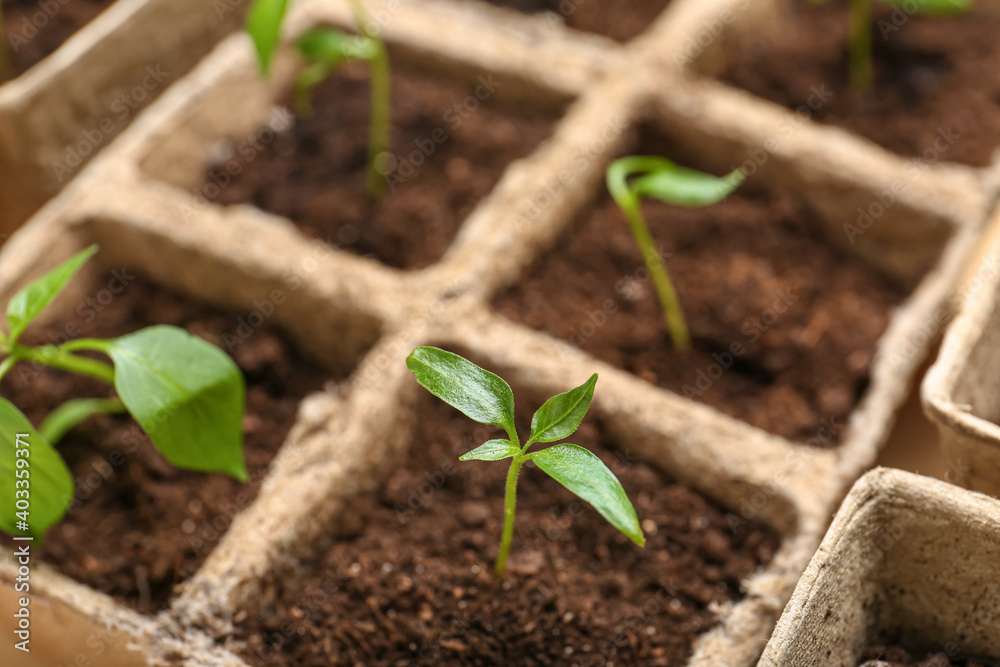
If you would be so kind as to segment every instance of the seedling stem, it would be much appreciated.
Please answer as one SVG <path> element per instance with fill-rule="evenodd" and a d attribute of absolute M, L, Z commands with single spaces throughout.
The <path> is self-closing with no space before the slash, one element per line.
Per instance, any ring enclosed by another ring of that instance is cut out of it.
<path fill-rule="evenodd" d="M 367 167 L 367 189 L 370 196 L 377 199 L 385 193 L 386 181 L 378 169 L 380 160 L 384 160 L 383 155 L 388 155 L 390 146 L 391 116 L 391 72 L 387 49 L 384 42 L 369 30 L 370 19 L 360 0 L 349 0 L 357 28 L 364 37 L 371 41 L 375 53 L 369 58 L 371 110 Z"/>
<path fill-rule="evenodd" d="M 10 46 L 8 42 L 0 46 L 0 84 L 14 78 L 14 70 Z M 2 8 L 0 8 L 0 35 L 6 36 L 5 23 Z"/>
<path fill-rule="evenodd" d="M 612 197 L 624 213 L 628 224 L 643 257 L 661 305 L 674 347 L 683 355 L 691 350 L 690 333 L 674 285 L 656 248 L 655 243 L 641 211 L 641 197 L 653 197 L 674 205 L 693 206 L 705 206 L 719 201 L 727 196 L 743 181 L 743 174 L 737 170 L 724 177 L 719 178 L 681 167 L 662 157 L 648 156 L 631 156 L 618 159 L 609 165 L 606 176 L 607 186 Z"/>
<path fill-rule="evenodd" d="M 516 505 L 516 490 L 520 469 L 526 459 L 519 454 L 513 457 L 507 476 L 505 490 L 504 522 L 499 553 L 495 563 L 494 571 L 496 576 L 501 578 L 504 574 L 512 542 Z"/>
<path fill-rule="evenodd" d="M 853 89 L 861 93 L 866 93 L 871 90 L 873 81 L 871 17 L 872 7 L 872 0 L 850 0 L 849 11 L 849 72 L 850 84 Z"/>

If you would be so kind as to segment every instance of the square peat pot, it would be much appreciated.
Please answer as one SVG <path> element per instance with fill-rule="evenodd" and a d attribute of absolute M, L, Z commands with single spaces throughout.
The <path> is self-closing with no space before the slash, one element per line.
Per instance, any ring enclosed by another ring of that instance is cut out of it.
<path fill-rule="evenodd" d="M 1000 48 L 993 37 L 1000 25 L 1000 4 L 993 0 L 977 1 L 967 12 L 948 15 L 921 14 L 919 4 L 871 7 L 872 79 L 869 87 L 849 81 L 847 2 L 831 2 L 818 5 L 798 0 L 767 0 L 763 2 L 735 1 L 722 8 L 697 41 L 692 41 L 682 60 L 696 71 L 792 111 L 799 120 L 840 127 L 911 162 L 916 167 L 948 162 L 981 169 L 996 164 L 1000 139 L 996 129 L 1000 115 L 1000 78 L 986 65 L 1000 56 Z"/>
<path fill-rule="evenodd" d="M 867 660 L 911 658 L 917 660 L 934 656 L 938 664 L 989 664 L 995 659 L 1000 633 L 1000 617 L 997 602 L 996 563 L 1000 545 L 1000 504 L 994 499 L 936 480 L 881 467 L 861 477 L 845 499 L 830 528 L 793 594 L 761 659 L 760 665 L 832 666 L 847 667 L 884 664 Z"/>
<path fill-rule="evenodd" d="M 642 413 L 621 414 L 611 431 L 611 419 L 589 415 L 571 440 L 595 452 L 621 479 L 647 533 L 647 548 L 639 549 L 539 470 L 524 469 L 519 486 L 516 535 L 506 580 L 495 580 L 491 570 L 500 532 L 505 465 L 457 462 L 459 455 L 493 436 L 493 428 L 476 424 L 420 389 L 402 362 L 414 344 L 431 343 L 455 350 L 512 381 L 522 430 L 553 383 L 564 391 L 591 371 L 584 358 L 567 363 L 557 377 L 530 374 L 547 349 L 511 340 L 522 353 L 517 366 L 503 368 L 432 330 L 430 339 L 410 339 L 396 351 L 377 377 L 378 354 L 365 360 L 347 401 L 365 424 L 382 418 L 377 432 L 352 432 L 343 447 L 366 452 L 371 467 L 355 480 L 377 492 L 348 505 L 343 496 L 352 490 L 324 484 L 318 475 L 261 500 L 260 511 L 292 519 L 293 500 L 320 494 L 342 510 L 329 519 L 317 558 L 295 567 L 293 561 L 271 562 L 266 569 L 287 573 L 286 578 L 240 588 L 256 590 L 227 611 L 235 626 L 233 649 L 249 664 L 297 664 L 304 660 L 368 662 L 377 658 L 445 664 L 457 661 L 518 663 L 536 655 L 590 662 L 751 665 L 755 661 L 796 561 L 813 548 L 814 505 L 792 485 L 773 485 L 774 475 L 792 478 L 793 466 L 752 464 L 735 476 L 722 466 L 706 471 L 708 452 L 677 459 L 664 444 L 670 437 L 667 424 L 651 425 Z M 595 396 L 606 403 L 628 401 L 621 386 L 600 378 Z M 296 520 L 297 542 L 316 531 L 308 507 Z M 745 519 L 739 514 L 750 499 L 763 498 L 757 515 Z M 703 495 L 690 487 L 696 479 L 713 490 Z M 246 565 L 239 564 L 245 578 L 256 578 Z"/>
<path fill-rule="evenodd" d="M 3 537 L 2 604 L 14 619 L 22 597 L 29 599 L 34 636 L 31 656 L 12 651 L 10 664 L 73 664 L 78 656 L 101 664 L 142 665 L 200 655 L 194 664 L 229 664 L 209 640 L 190 634 L 179 640 L 153 617 L 182 603 L 184 582 L 194 578 L 266 485 L 270 470 L 294 461 L 303 442 L 332 444 L 329 431 L 339 421 L 332 413 L 330 389 L 344 382 L 381 333 L 380 320 L 335 285 L 331 293 L 293 268 L 257 265 L 248 254 L 226 251 L 217 239 L 189 247 L 183 238 L 158 235 L 153 227 L 143 227 L 138 209 L 123 220 L 112 207 L 96 211 L 69 196 L 59 198 L 14 235 L 5 247 L 0 291 L 5 302 L 20 287 L 92 243 L 100 247 L 98 254 L 23 336 L 28 344 L 60 343 L 80 336 L 115 337 L 155 323 L 180 326 L 231 354 L 247 381 L 243 455 L 251 477 L 245 485 L 222 475 L 179 471 L 165 462 L 131 418 L 100 417 L 69 432 L 58 447 L 74 478 L 75 500 L 66 516 L 32 547 L 29 591 L 17 592 L 22 543 Z M 72 397 L 102 395 L 101 383 L 68 381 L 67 375 L 20 365 L 4 379 L 3 395 L 24 410 L 35 423 L 54 405 Z M 265 230 L 251 230 L 265 246 L 278 247 Z M 323 257 L 314 257 L 317 274 L 324 269 Z"/>
<path fill-rule="evenodd" d="M 904 162 L 819 127 L 804 128 L 778 147 L 768 143 L 785 113 L 751 104 L 729 90 L 660 71 L 639 80 L 635 100 L 619 141 L 591 162 L 581 182 L 592 184 L 590 191 L 566 187 L 562 198 L 547 194 L 558 189 L 560 174 L 555 170 L 508 210 L 507 226 L 483 242 L 500 260 L 475 289 L 501 319 L 484 314 L 467 333 L 499 361 L 521 353 L 507 343 L 521 327 L 543 332 L 555 347 L 544 367 L 552 369 L 579 352 L 635 388 L 668 390 L 678 411 L 658 418 L 675 421 L 679 441 L 729 440 L 749 424 L 754 440 L 777 439 L 794 448 L 807 444 L 834 447 L 841 483 L 850 484 L 875 458 L 928 350 L 951 316 L 950 292 L 981 228 L 985 206 L 980 189 L 963 177 L 940 179 L 937 193 L 920 176 L 883 207 L 877 193 L 904 177 Z M 748 175 L 747 183 L 724 202 L 698 211 L 649 203 L 644 209 L 658 247 L 677 286 L 695 337 L 695 355 L 683 360 L 672 350 L 644 263 L 618 209 L 603 191 L 603 173 L 610 160 L 622 154 L 659 155 L 718 175 L 739 167 Z M 573 108 L 560 129 L 580 138 L 577 149 L 597 134 L 609 114 L 606 101 L 587 97 Z M 856 207 L 877 203 L 883 216 L 863 229 L 857 226 Z M 711 414 L 714 426 L 684 427 L 697 414 Z M 821 369 L 806 358 L 813 354 L 841 370 Z M 750 438 L 741 434 L 741 449 L 754 452 Z M 568 147 L 560 152 L 567 164 L 574 151 Z M 741 406 L 725 398 L 740 395 Z M 818 381 L 812 390 L 801 380 Z M 631 410 L 627 402 L 613 409 Z"/>
<path fill-rule="evenodd" d="M 373 197 L 365 188 L 370 99 L 368 66 L 356 63 L 344 67 L 309 92 L 309 110 L 292 95 L 293 82 L 303 63 L 287 48 L 280 54 L 271 78 L 262 78 L 246 35 L 235 35 L 219 47 L 185 83 L 185 89 L 155 109 L 125 154 L 151 188 L 158 189 L 187 224 L 220 225 L 218 221 L 246 217 L 296 231 L 301 237 L 324 244 L 330 252 L 373 260 L 398 270 L 418 270 L 434 265 L 449 251 L 467 218 L 478 216 L 511 189 L 508 174 L 549 139 L 577 84 L 602 67 L 593 44 L 566 39 L 539 48 L 538 60 L 557 66 L 572 60 L 574 66 L 565 78 L 507 53 L 520 53 L 524 33 L 514 30 L 505 39 L 475 40 L 473 25 L 443 8 L 419 13 L 414 7 L 381 24 L 392 66 L 392 146 L 382 168 L 383 196 Z M 287 23 L 289 40 L 317 25 L 351 26 L 341 2 L 296 3 Z M 439 35 L 431 46 L 429 34 Z"/>
<path fill-rule="evenodd" d="M 214 3 L 195 0 L 121 0 L 103 3 L 95 0 L 72 0 L 48 3 L 5 3 L 5 48 L 17 49 L 14 59 L 18 76 L 0 85 L 0 232 L 4 239 L 46 201 L 55 194 L 135 118 L 136 114 L 197 63 L 222 37 L 240 23 L 240 3 Z M 88 21 L 75 33 L 71 30 Z"/>
<path fill-rule="evenodd" d="M 998 241 L 995 234 L 982 242 L 979 262 L 953 297 L 960 306 L 960 312 L 947 329 L 938 358 L 928 372 L 922 384 L 922 400 L 925 413 L 937 424 L 943 452 L 955 477 L 953 481 L 967 488 L 995 496 L 1000 495 L 1000 409 L 998 402 L 997 342 L 1000 331 L 1000 267 L 998 263 Z"/>

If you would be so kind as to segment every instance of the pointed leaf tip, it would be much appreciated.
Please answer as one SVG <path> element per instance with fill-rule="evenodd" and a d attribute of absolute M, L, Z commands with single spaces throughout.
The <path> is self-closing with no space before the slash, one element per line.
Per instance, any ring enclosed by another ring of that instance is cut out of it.
<path fill-rule="evenodd" d="M 10 342 L 15 342 L 31 322 L 44 311 L 65 287 L 86 261 L 90 259 L 99 249 L 95 243 L 26 286 L 15 294 L 8 303 L 6 314 Z"/>
<path fill-rule="evenodd" d="M 598 375 L 595 373 L 585 382 L 572 390 L 552 397 L 545 402 L 533 417 L 531 425 L 531 436 L 538 442 L 551 442 L 568 437 L 577 430 L 589 409 L 593 396 Z"/>
<path fill-rule="evenodd" d="M 598 457 L 576 444 L 558 444 L 534 453 L 531 457 L 537 467 L 582 499 L 592 505 L 605 519 L 639 546 L 644 547 L 645 539 L 635 511 L 620 482 Z"/>
<path fill-rule="evenodd" d="M 260 69 L 263 74 L 269 75 L 274 54 L 280 41 L 282 26 L 287 9 L 288 0 L 255 0 L 247 12 L 245 28 L 254 45 Z"/>

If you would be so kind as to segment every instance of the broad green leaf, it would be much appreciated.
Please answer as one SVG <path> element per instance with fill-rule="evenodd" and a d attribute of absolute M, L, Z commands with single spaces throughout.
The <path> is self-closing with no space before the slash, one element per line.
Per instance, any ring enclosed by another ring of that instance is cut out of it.
<path fill-rule="evenodd" d="M 179 328 L 160 325 L 105 342 L 103 351 L 111 357 L 115 366 L 115 387 L 121 400 L 167 460 L 178 467 L 207 472 L 223 472 L 243 482 L 247 479 L 242 450 L 242 425 L 244 409 L 244 384 L 242 374 L 231 358 L 218 348 Z"/>
<path fill-rule="evenodd" d="M 125 407 L 118 398 L 81 398 L 67 401 L 51 412 L 40 425 L 39 430 L 43 438 L 53 446 L 71 429 L 95 414 L 104 413 L 117 413 L 126 411 Z"/>
<path fill-rule="evenodd" d="M 369 60 L 377 55 L 378 47 L 374 41 L 363 36 L 355 35 L 324 26 L 319 26 L 306 31 L 297 41 L 297 47 L 302 57 L 311 62 L 320 62 L 335 68 L 350 59 Z"/>
<path fill-rule="evenodd" d="M 468 452 L 460 457 L 461 461 L 477 460 L 486 461 L 496 461 L 512 457 L 520 452 L 519 448 L 508 440 L 502 439 L 496 439 L 487 441 L 478 447 Z"/>
<path fill-rule="evenodd" d="M 565 438 L 575 432 L 589 409 L 598 376 L 595 372 L 584 384 L 576 388 L 548 399 L 534 415 L 531 424 L 531 437 L 538 442 L 551 442 Z"/>
<path fill-rule="evenodd" d="M 503 427 L 513 439 L 515 433 L 514 418 L 514 399 L 512 391 L 504 380 L 457 355 L 438 348 L 425 346 L 415 349 L 407 359 L 407 366 L 414 374 L 418 382 L 430 392 L 478 422 Z"/>
<path fill-rule="evenodd" d="M 57 452 L 34 428 L 23 414 L 6 399 L 0 398 L 0 530 L 14 536 L 22 535 L 41 536 L 51 526 L 61 519 L 71 503 L 74 493 L 74 486 L 69 470 Z M 18 500 L 25 500 L 24 495 L 28 503 L 27 529 L 19 528 L 17 524 L 20 520 L 15 514 Z M 17 434 L 22 434 L 21 441 L 29 443 L 26 448 L 17 446 Z M 17 460 L 23 458 L 27 461 L 26 467 L 18 467 Z M 27 494 L 17 495 L 19 480 L 22 492 L 27 486 Z M 27 457 L 17 455 L 18 449 L 29 451 Z"/>
<path fill-rule="evenodd" d="M 255 46 L 261 72 L 267 76 L 270 72 L 274 53 L 280 41 L 282 26 L 288 5 L 288 0 L 255 0 L 248 11 L 245 27 Z"/>
<path fill-rule="evenodd" d="M 7 308 L 7 319 L 10 342 L 15 342 L 27 327 L 55 298 L 85 262 L 97 252 L 97 245 L 92 245 L 38 279 L 33 281 L 17 293 L 9 302 Z"/>
<path fill-rule="evenodd" d="M 632 183 L 633 190 L 642 197 L 655 198 L 670 204 L 691 207 L 705 206 L 716 203 L 724 199 L 736 189 L 744 180 L 743 172 L 736 170 L 723 177 L 717 177 L 680 166 L 664 159 L 662 167 L 638 178 Z"/>
<path fill-rule="evenodd" d="M 916 12 L 923 14 L 937 14 L 942 15 L 964 13 L 972 8 L 972 0 L 916 0 L 918 7 Z M 888 4 L 899 6 L 909 9 L 913 4 L 915 0 L 882 0 Z"/>
<path fill-rule="evenodd" d="M 590 504 L 616 528 L 640 546 L 644 546 L 645 540 L 634 509 L 619 481 L 600 459 L 586 449 L 573 444 L 557 444 L 532 454 L 531 458 L 539 468 L 572 492 Z"/>

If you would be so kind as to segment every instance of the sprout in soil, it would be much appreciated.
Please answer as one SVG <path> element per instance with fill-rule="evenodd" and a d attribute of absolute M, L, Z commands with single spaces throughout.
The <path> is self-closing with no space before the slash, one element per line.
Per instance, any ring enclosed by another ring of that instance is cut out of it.
<path fill-rule="evenodd" d="M 74 496 L 74 485 L 69 470 L 54 446 L 69 430 L 91 416 L 101 413 L 130 413 L 167 461 L 178 467 L 197 471 L 225 473 L 241 481 L 248 479 L 242 452 L 242 427 L 245 389 L 242 374 L 231 358 L 215 346 L 177 327 L 157 325 L 114 339 L 77 339 L 56 345 L 27 346 L 18 342 L 22 334 L 56 297 L 97 249 L 94 245 L 24 287 L 7 303 L 7 334 L 0 333 L 0 379 L 20 362 L 49 367 L 94 378 L 115 387 L 117 397 L 72 399 L 55 408 L 36 429 L 16 406 L 0 396 L 0 530 L 14 536 L 40 536 L 63 517 Z M 78 352 L 96 352 L 110 358 L 111 363 Z"/>
<path fill-rule="evenodd" d="M 492 461 L 512 458 L 506 481 L 503 528 L 499 553 L 495 565 L 495 575 L 503 576 L 510 550 L 514 523 L 517 479 L 522 466 L 529 461 L 592 506 L 616 528 L 641 547 L 645 540 L 634 509 L 619 481 L 597 456 L 575 444 L 562 443 L 528 453 L 533 444 L 554 442 L 566 438 L 576 431 L 589 408 L 598 376 L 594 374 L 581 386 L 548 399 L 533 416 L 530 434 L 524 445 L 520 444 L 514 421 L 514 398 L 510 388 L 504 380 L 457 355 L 434 347 L 419 347 L 407 358 L 407 365 L 422 386 L 475 421 L 503 428 L 509 438 L 489 440 L 459 458 L 463 461 L 475 460 Z"/>
<path fill-rule="evenodd" d="M 851 88 L 860 93 L 866 93 L 871 90 L 873 81 L 871 20 L 872 0 L 849 0 L 849 44 L 848 48 L 849 68 L 849 79 Z M 961 13 L 971 9 L 972 0 L 881 0 L 889 4 L 905 8 L 908 13 L 919 13 L 943 15 Z M 809 0 L 816 5 L 828 0 Z"/>
<path fill-rule="evenodd" d="M 384 42 L 368 29 L 370 22 L 360 0 L 348 0 L 360 35 L 354 35 L 327 27 L 314 27 L 297 39 L 297 50 L 308 65 L 297 75 L 294 85 L 295 102 L 298 111 L 307 112 L 310 108 L 309 98 L 312 88 L 323 81 L 342 65 L 350 61 L 367 61 L 370 71 L 371 105 L 366 182 L 369 196 L 376 198 L 384 194 L 386 185 L 379 169 L 389 150 L 391 114 L 391 83 L 388 53 Z M 255 0 L 247 15 L 246 28 L 255 46 L 262 75 L 269 75 L 275 50 L 278 44 L 289 0 Z"/>
<path fill-rule="evenodd" d="M 613 198 L 624 213 L 629 226 L 643 256 L 664 313 L 666 324 L 674 345 L 680 352 L 685 353 L 690 349 L 690 334 L 675 290 L 656 248 L 641 211 L 641 198 L 655 198 L 670 204 L 691 207 L 701 207 L 716 203 L 724 199 L 743 182 L 744 174 L 738 169 L 723 177 L 717 177 L 679 166 L 665 158 L 650 156 L 630 156 L 617 159 L 609 165 L 606 175 L 607 186 Z"/>

